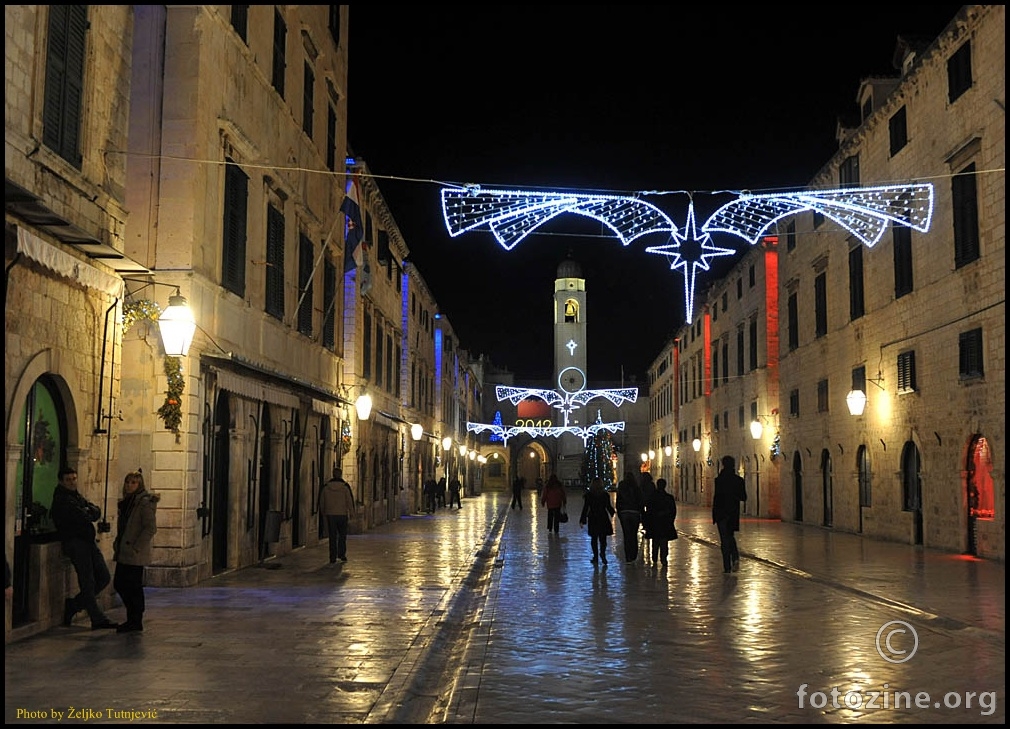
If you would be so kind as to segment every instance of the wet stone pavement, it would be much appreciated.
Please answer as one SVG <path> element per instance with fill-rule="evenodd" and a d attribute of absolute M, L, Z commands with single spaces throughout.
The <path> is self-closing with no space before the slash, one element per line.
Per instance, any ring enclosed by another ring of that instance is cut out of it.
<path fill-rule="evenodd" d="M 105 723 L 743 723 L 1005 723 L 1005 565 L 771 520 L 743 519 L 740 572 L 725 575 L 708 511 L 683 505 L 667 567 L 649 565 L 644 548 L 635 563 L 625 563 L 619 525 L 609 541 L 607 567 L 592 564 L 588 537 L 576 522 L 580 493 L 568 492 L 573 516 L 556 537 L 546 530 L 546 513 L 528 493 L 522 511 L 508 509 L 510 495 L 494 493 L 464 500 L 462 509 L 408 517 L 349 539 L 347 564 L 328 565 L 325 543 L 185 589 L 149 588 L 144 634 L 93 633 L 83 621 L 5 646 L 5 718 L 8 723 L 84 722 L 86 715 L 68 719 L 69 708 L 99 713 Z"/>

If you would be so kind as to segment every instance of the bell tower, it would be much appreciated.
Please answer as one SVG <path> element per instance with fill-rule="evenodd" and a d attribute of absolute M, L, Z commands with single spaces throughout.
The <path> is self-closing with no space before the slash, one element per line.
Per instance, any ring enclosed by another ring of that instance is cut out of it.
<path fill-rule="evenodd" d="M 581 267 L 570 255 L 558 267 L 554 289 L 554 381 L 551 388 L 571 393 L 579 391 L 587 387 L 587 321 L 586 288 Z M 583 460 L 584 447 L 581 439 L 571 434 L 565 434 L 559 438 L 557 475 L 565 484 L 579 479 Z M 589 415 L 587 410 L 581 409 L 572 413 L 568 424 L 586 426 Z M 557 420 L 556 425 L 562 425 L 559 412 L 552 416 Z"/>

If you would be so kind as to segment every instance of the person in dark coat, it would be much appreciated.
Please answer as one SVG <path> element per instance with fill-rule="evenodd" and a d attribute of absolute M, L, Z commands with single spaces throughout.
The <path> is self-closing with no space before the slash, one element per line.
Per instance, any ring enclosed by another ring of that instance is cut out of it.
<path fill-rule="evenodd" d="M 75 469 L 63 466 L 58 473 L 58 484 L 54 491 L 51 515 L 60 539 L 63 553 L 72 562 L 78 578 L 79 592 L 76 596 L 65 600 L 63 622 L 64 626 L 70 626 L 77 612 L 84 610 L 88 612 L 92 629 L 116 629 L 118 625 L 109 619 L 98 605 L 97 595 L 110 584 L 111 576 L 104 557 L 97 544 L 94 522 L 101 518 L 101 508 L 90 502 L 78 491 L 78 475 Z"/>
<path fill-rule="evenodd" d="M 621 525 L 624 546 L 625 560 L 630 563 L 637 561 L 639 546 L 639 528 L 641 524 L 644 506 L 644 500 L 633 471 L 627 471 L 617 488 L 616 507 L 617 515 Z"/>
<path fill-rule="evenodd" d="M 747 498 L 744 479 L 736 473 L 734 459 L 730 456 L 725 456 L 721 459 L 722 469 L 716 478 L 712 509 L 712 519 L 718 530 L 723 561 L 723 573 L 739 570 L 739 554 L 735 534 L 740 529 L 740 506 Z"/>
<path fill-rule="evenodd" d="M 525 479 L 518 476 L 516 476 L 513 481 L 512 486 L 512 499 L 510 509 L 515 509 L 517 505 L 519 509 L 522 510 L 522 492 Z"/>
<path fill-rule="evenodd" d="M 655 491 L 645 504 L 645 518 L 647 527 L 651 540 L 651 556 L 653 565 L 667 565 L 668 557 L 669 541 L 676 539 L 675 521 L 677 513 L 677 506 L 674 496 L 666 491 L 667 481 L 661 477 L 655 483 Z"/>
<path fill-rule="evenodd" d="M 541 505 L 548 509 L 547 527 L 548 533 L 559 534 L 561 519 L 561 514 L 567 502 L 567 495 L 563 485 L 555 474 L 551 474 L 547 482 L 543 487 L 540 493 Z"/>
<path fill-rule="evenodd" d="M 152 540 L 157 531 L 156 510 L 160 496 L 146 490 L 143 475 L 139 470 L 127 474 L 124 479 L 123 496 L 118 505 L 118 525 L 117 536 L 114 542 L 114 559 L 116 563 L 113 585 L 126 609 L 127 621 L 117 627 L 117 633 L 143 632 L 143 617 L 145 610 L 144 579 L 145 568 L 152 560 Z"/>
<path fill-rule="evenodd" d="M 587 526 L 587 530 L 590 537 L 593 556 L 591 560 L 594 565 L 602 559 L 603 566 L 607 564 L 606 547 L 607 537 L 614 533 L 612 519 L 616 512 L 611 503 L 610 494 L 606 491 L 602 479 L 594 478 L 584 498 L 584 503 L 580 518 L 580 526 Z"/>

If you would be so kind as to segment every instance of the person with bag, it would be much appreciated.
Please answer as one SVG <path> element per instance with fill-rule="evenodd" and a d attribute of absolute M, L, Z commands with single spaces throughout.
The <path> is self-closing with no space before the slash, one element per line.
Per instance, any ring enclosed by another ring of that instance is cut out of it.
<path fill-rule="evenodd" d="M 142 471 L 127 473 L 124 479 L 123 496 L 118 505 L 117 537 L 114 542 L 114 558 L 116 565 L 113 584 L 126 609 L 126 621 L 118 626 L 117 633 L 143 632 L 143 616 L 145 611 L 144 578 L 145 567 L 152 561 L 152 540 L 157 531 L 156 512 L 160 496 L 146 490 Z"/>
<path fill-rule="evenodd" d="M 677 508 L 675 497 L 666 491 L 667 481 L 661 477 L 655 483 L 655 491 L 646 503 L 645 508 L 645 516 L 647 528 L 651 539 L 651 554 L 653 567 L 658 564 L 667 565 L 668 559 L 669 542 L 677 538 L 675 523 Z"/>
<path fill-rule="evenodd" d="M 580 526 L 587 526 L 587 530 L 590 537 L 593 556 L 591 562 L 596 565 L 600 559 L 605 567 L 607 563 L 606 547 L 607 537 L 614 533 L 612 519 L 616 512 L 611 503 L 610 495 L 605 489 L 602 479 L 596 478 L 591 481 L 589 489 L 586 493 L 580 519 Z"/>
<path fill-rule="evenodd" d="M 563 485 L 555 474 L 551 474 L 543 489 L 541 496 L 541 505 L 547 507 L 547 527 L 548 533 L 559 534 L 559 527 L 563 520 L 567 522 L 567 516 L 564 511 L 567 501 L 567 495 Z"/>
<path fill-rule="evenodd" d="M 626 563 L 631 563 L 637 561 L 639 546 L 639 532 L 644 504 L 642 495 L 633 471 L 628 470 L 618 486 L 616 501 L 617 515 L 621 525 Z"/>
<path fill-rule="evenodd" d="M 347 562 L 347 538 L 349 526 L 349 517 L 355 513 L 355 506 L 353 494 L 350 486 L 342 477 L 342 469 L 335 467 L 333 471 L 333 476 L 323 487 L 320 497 L 320 511 L 326 517 L 329 541 L 329 562 L 333 565 L 338 559 L 342 562 Z"/>

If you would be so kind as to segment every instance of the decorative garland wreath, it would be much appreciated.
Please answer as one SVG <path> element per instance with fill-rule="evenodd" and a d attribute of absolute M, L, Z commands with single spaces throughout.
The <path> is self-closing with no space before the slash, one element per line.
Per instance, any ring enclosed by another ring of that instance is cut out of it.
<path fill-rule="evenodd" d="M 173 356 L 166 356 L 164 362 L 164 371 L 168 381 L 168 388 L 164 402 L 156 413 L 163 421 L 166 428 L 175 434 L 177 443 L 181 441 L 180 427 L 182 422 L 182 398 L 185 386 L 185 379 L 182 373 L 181 358 Z M 155 302 L 145 299 L 124 303 L 123 318 L 124 335 L 137 321 L 146 320 L 156 322 L 162 313 L 160 306 Z"/>

